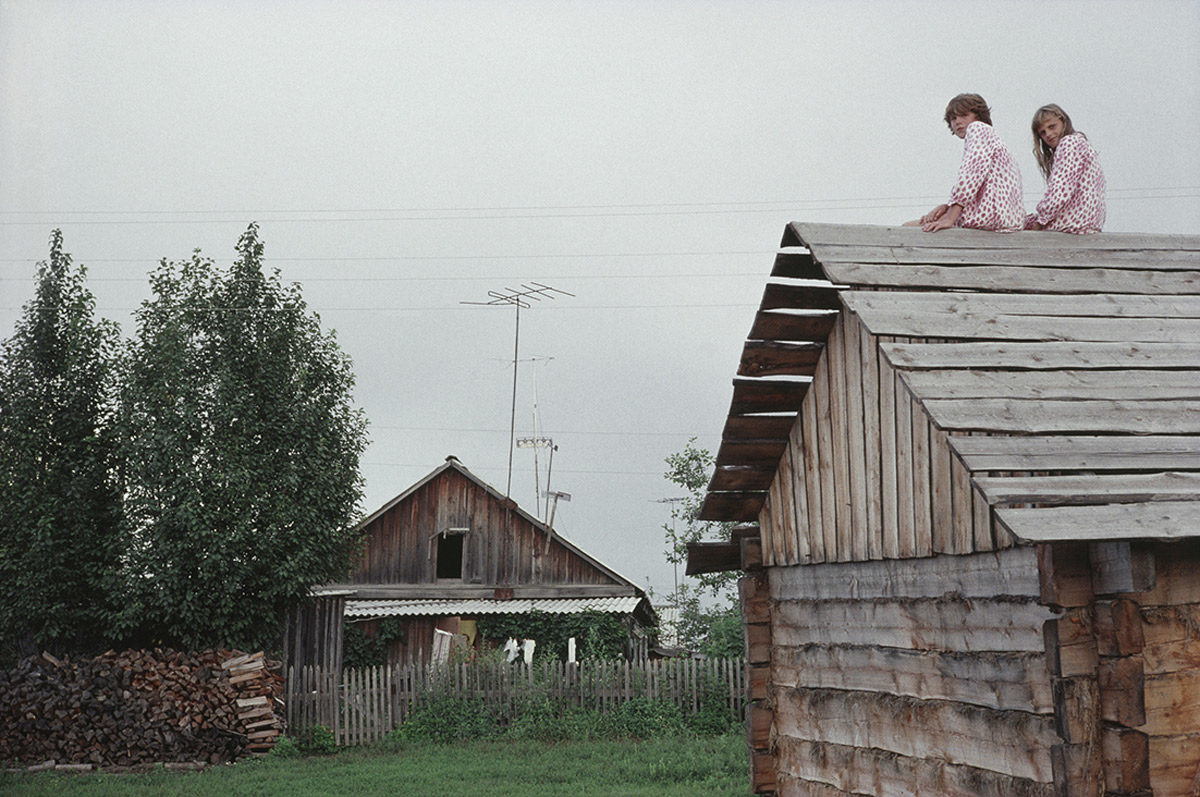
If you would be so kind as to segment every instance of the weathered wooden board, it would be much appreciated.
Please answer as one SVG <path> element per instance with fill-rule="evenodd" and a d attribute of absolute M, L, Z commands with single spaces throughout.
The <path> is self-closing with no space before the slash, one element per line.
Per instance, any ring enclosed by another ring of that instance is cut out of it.
<path fill-rule="evenodd" d="M 732 492 L 712 492 L 706 493 L 698 518 L 703 520 L 722 521 L 753 521 L 757 519 L 765 498 L 766 492 L 730 491 Z"/>
<path fill-rule="evenodd" d="M 1200 736 L 1190 733 L 1177 736 L 1153 737 L 1149 738 L 1150 783 L 1154 795 L 1194 795 L 1195 778 L 1200 757 Z"/>
<path fill-rule="evenodd" d="M 853 314 L 842 315 L 841 328 L 843 345 L 846 447 L 848 462 L 851 544 L 852 557 L 856 562 L 878 557 L 878 542 L 871 544 L 875 535 L 870 533 L 867 523 L 866 456 L 864 443 L 866 420 L 864 408 L 864 377 L 860 337 L 861 326 Z"/>
<path fill-rule="evenodd" d="M 781 457 L 777 473 L 777 480 L 773 488 L 777 493 L 774 501 L 778 507 L 780 527 L 776 532 L 774 545 L 775 549 L 775 562 L 779 565 L 807 564 L 809 558 L 800 556 L 797 537 L 798 521 L 795 501 L 793 469 L 790 445 Z"/>
<path fill-rule="evenodd" d="M 776 440 L 768 439 L 733 440 L 729 439 L 722 440 L 716 459 L 723 465 L 743 465 L 759 467 L 774 467 L 782 454 L 786 443 L 786 438 Z"/>
<path fill-rule="evenodd" d="M 915 460 L 913 444 L 913 423 L 911 394 L 895 372 L 892 380 L 893 394 L 889 401 L 895 422 L 896 477 L 897 481 L 896 502 L 897 532 L 899 555 L 903 557 L 916 556 L 924 547 L 924 539 L 918 547 L 914 502 L 914 474 Z"/>
<path fill-rule="evenodd" d="M 796 246 L 786 246 L 780 248 L 776 255 L 771 273 L 771 277 L 818 280 L 824 281 L 825 277 L 821 268 L 816 264 L 807 248 Z"/>
<path fill-rule="evenodd" d="M 1145 702 L 1145 724 L 1138 728 L 1151 736 L 1168 736 L 1197 732 L 1197 717 L 1200 713 L 1200 671 L 1192 670 L 1172 673 L 1146 676 L 1144 696 Z"/>
<path fill-rule="evenodd" d="M 767 415 L 730 415 L 727 419 L 722 431 L 722 440 L 761 440 L 768 439 L 781 440 L 787 437 L 791 426 L 795 421 L 795 415 L 790 413 Z"/>
<path fill-rule="evenodd" d="M 840 310 L 842 306 L 839 300 L 839 290 L 828 283 L 821 284 L 769 283 L 765 286 L 759 310 L 787 309 Z"/>
<path fill-rule="evenodd" d="M 801 378 L 791 379 L 763 378 L 737 378 L 733 383 L 734 388 L 730 408 L 730 415 L 740 415 L 756 413 L 796 413 L 805 394 L 809 388 L 811 381 Z"/>
<path fill-rule="evenodd" d="M 837 539 L 837 561 L 848 561 L 854 559 L 854 546 L 852 522 L 852 498 L 849 472 L 850 462 L 847 415 L 845 342 L 844 326 L 840 321 L 832 330 L 828 339 L 829 393 L 831 420 L 832 477 L 834 497 L 835 526 Z"/>
<path fill-rule="evenodd" d="M 846 558 L 839 553 L 836 514 L 836 500 L 834 488 L 834 449 L 830 392 L 830 373 L 829 358 L 825 357 L 818 363 L 813 390 L 815 418 L 816 450 L 818 454 L 815 472 L 811 463 L 806 462 L 810 474 L 815 473 L 820 490 L 820 526 L 823 537 L 823 545 L 826 563 Z"/>
<path fill-rule="evenodd" d="M 923 400 L 937 399 L 989 398 L 1064 400 L 1097 399 L 1130 400 L 1157 400 L 1200 399 L 1200 361 L 1195 370 L 1137 370 L 1123 371 L 1067 370 L 1045 371 L 993 371 L 978 369 L 942 369 L 902 372 L 902 377 L 911 390 Z"/>
<path fill-rule="evenodd" d="M 952 501 L 953 495 L 951 460 L 952 456 L 947 443 L 947 435 L 943 430 L 933 428 L 930 435 L 930 473 L 931 529 L 933 549 L 936 553 L 970 553 L 969 547 L 959 550 L 955 544 Z"/>
<path fill-rule="evenodd" d="M 746 342 L 737 373 L 742 376 L 759 377 L 783 375 L 811 375 L 815 369 L 815 365 L 824 349 L 824 344 L 815 342 L 801 343 L 792 343 L 777 341 L 751 341 Z"/>
<path fill-rule="evenodd" d="M 1029 600 L 999 596 L 995 598 L 904 599 L 889 602 L 839 601 L 789 601 L 778 604 L 773 619 L 774 644 L 797 647 L 810 644 L 861 645 L 948 651 L 1041 652 L 1045 650 L 1042 626 L 1051 616 L 1050 610 Z"/>
<path fill-rule="evenodd" d="M 1047 342 L 1026 342 L 880 343 L 880 350 L 894 367 L 905 369 L 980 369 L 991 370 L 1010 369 L 1022 371 L 1065 369 L 1139 369 L 1196 368 L 1200 360 L 1200 343 L 1152 343 L 1076 342 L 1051 341 Z"/>
<path fill-rule="evenodd" d="M 1145 255 L 1147 259 L 1158 256 L 1159 250 L 1200 252 L 1200 235 L 1173 235 L 1130 233 L 1104 233 L 1084 236 L 1039 232 L 996 233 L 976 230 L 951 229 L 938 232 L 935 240 L 917 227 L 791 222 L 784 236 L 818 254 L 817 249 L 822 246 L 851 245 L 879 246 L 896 249 L 913 246 L 927 249 L 934 245 L 949 249 L 968 249 L 975 251 L 991 249 L 1040 250 L 1106 250 L 1139 252 L 1151 250 Z"/>
<path fill-rule="evenodd" d="M 812 560 L 815 564 L 825 562 L 828 556 L 826 548 L 822 517 L 822 500 L 818 454 L 818 434 L 816 424 L 817 418 L 815 393 L 811 391 L 803 403 L 798 426 L 801 433 L 802 443 L 802 463 L 798 463 L 804 474 L 804 485 L 808 514 L 804 532 L 808 538 Z"/>
<path fill-rule="evenodd" d="M 706 541 L 704 542 L 689 542 L 687 546 L 687 555 L 685 575 L 695 575 L 728 571 L 740 569 L 740 542 Z"/>
<path fill-rule="evenodd" d="M 727 491 L 765 491 L 769 486 L 774 474 L 774 469 L 768 466 L 726 466 L 716 468 L 707 489 L 714 492 Z"/>
<path fill-rule="evenodd" d="M 1100 541 L 1141 539 L 1162 540 L 1180 540 L 1200 537 L 1200 500 L 1033 508 L 999 508 L 995 510 L 997 521 L 1014 536 L 1028 543 L 1043 543 L 1082 540 Z"/>
<path fill-rule="evenodd" d="M 782 783 L 793 789 L 782 794 L 812 795 L 813 789 L 830 788 L 829 795 L 921 795 L 945 797 L 1052 797 L 1055 793 L 1053 784 L 1017 778 L 990 770 L 951 764 L 935 758 L 907 757 L 880 750 L 783 737 L 778 740 L 778 757 Z M 798 779 L 802 783 L 793 783 L 788 779 Z"/>
<path fill-rule="evenodd" d="M 1195 319 L 1159 318 L 1078 318 L 1053 315 L 1030 316 L 982 314 L 966 312 L 927 312 L 899 301 L 892 306 L 878 309 L 851 304 L 849 308 L 861 318 L 869 331 L 876 335 L 890 335 L 953 340 L 1114 342 L 1195 343 L 1197 323 Z"/>
<path fill-rule="evenodd" d="M 933 399 L 921 402 L 934 423 L 944 429 L 954 431 L 974 431 L 1015 434 L 1076 433 L 1097 433 L 1136 435 L 1200 435 L 1200 400 L 1181 400 L 1170 402 L 1143 400 L 1115 400 L 1083 399 L 1072 401 L 997 399 L 978 398 L 974 399 Z"/>
<path fill-rule="evenodd" d="M 1045 655 L 1041 653 L 972 653 L 907 650 L 869 646 L 828 646 L 812 644 L 796 648 L 775 646 L 772 657 L 772 682 L 780 686 L 869 691 L 927 699 L 947 700 L 997 709 L 1027 711 L 1044 714 L 1053 713 L 1054 703 Z"/>
<path fill-rule="evenodd" d="M 1034 601 L 1041 594 L 1035 550 L 1028 547 L 1017 547 L 994 553 L 984 553 L 967 556 L 890 560 L 811 567 L 780 568 L 769 571 L 769 587 L 772 600 L 779 602 L 798 600 L 866 600 L 912 598 L 936 598 L 950 592 L 969 599 L 993 597 L 997 595 L 1025 596 Z"/>
<path fill-rule="evenodd" d="M 1126 268 L 1064 268 L 1011 265 L 1001 269 L 994 266 L 905 264 L 899 265 L 831 261 L 823 264 L 823 274 L 831 281 L 857 286 L 934 289 L 971 289 L 983 291 L 1005 291 L 1019 293 L 1048 293 L 1073 294 L 1094 292 L 1097 285 L 1103 285 L 1107 292 L 1115 294 L 1142 294 L 1155 293 L 1185 295 L 1200 293 L 1200 269 L 1150 270 Z"/>
<path fill-rule="evenodd" d="M 1092 293 L 1068 296 L 1057 295 L 990 293 L 955 291 L 920 292 L 904 291 L 842 291 L 841 296 L 847 307 L 856 312 L 861 310 L 886 311 L 900 308 L 919 313 L 994 316 L 1056 316 L 1076 318 L 1200 318 L 1200 296 L 1140 295 L 1114 295 L 1106 293 Z"/>
<path fill-rule="evenodd" d="M 1144 642 L 1141 653 L 1147 675 L 1158 675 L 1189 670 L 1200 671 L 1200 607 L 1194 603 L 1170 607 L 1155 607 L 1142 609 L 1141 614 L 1143 621 L 1140 627 Z"/>
<path fill-rule="evenodd" d="M 790 488 L 793 494 L 794 512 L 794 524 L 790 532 L 794 536 L 798 560 L 803 563 L 810 563 L 814 560 L 809 523 L 808 490 L 807 485 L 808 477 L 805 467 L 803 447 L 802 416 L 793 427 L 789 439 L 787 455 L 791 464 Z"/>
<path fill-rule="evenodd" d="M 1067 505 L 1192 500 L 1200 499 L 1200 473 L 1166 472 L 1147 474 L 1130 473 L 1115 475 L 1109 474 L 1007 477 L 976 476 L 974 482 L 992 506 L 1010 506 L 1022 504 Z"/>
<path fill-rule="evenodd" d="M 988 266 L 1000 272 L 1010 267 L 1111 268 L 1179 270 L 1195 269 L 1200 263 L 1200 253 L 1183 250 L 1158 250 L 1151 255 L 1139 250 L 1067 248 L 992 249 L 986 248 L 951 248 L 931 246 L 878 246 L 851 244 L 847 245 L 821 245 L 813 254 L 819 265 L 842 263 L 871 263 L 900 265 Z"/>
<path fill-rule="evenodd" d="M 833 311 L 809 311 L 798 313 L 760 311 L 756 316 L 749 334 L 749 339 L 764 340 L 823 342 L 828 338 L 830 330 L 836 321 L 838 313 Z"/>
<path fill-rule="evenodd" d="M 933 428 L 928 415 L 915 399 L 909 399 L 910 409 L 912 440 L 912 474 L 913 478 L 912 495 L 914 553 L 919 556 L 927 556 L 933 554 L 933 504 L 931 459 L 931 442 L 930 438 Z"/>
<path fill-rule="evenodd" d="M 1200 470 L 1200 436 L 1155 436 L 1069 435 L 1039 436 L 1025 435 L 1020 437 L 994 436 L 955 436 L 950 438 L 950 445 L 973 473 L 989 471 L 1012 472 L 1032 471 L 1047 472 L 1084 470 L 1089 471 L 1128 472 L 1166 470 Z"/>
<path fill-rule="evenodd" d="M 875 411 L 879 426 L 879 454 L 878 463 L 879 493 L 883 556 L 887 558 L 902 556 L 899 517 L 901 510 L 898 494 L 898 475 L 897 426 L 895 392 L 895 371 L 879 353 L 876 345 L 874 354 L 878 372 L 877 381 L 878 405 Z M 867 336 L 870 341 L 875 339 L 871 336 Z"/>
<path fill-rule="evenodd" d="M 800 689 L 774 688 L 776 731 L 780 736 L 885 751 L 914 758 L 930 758 L 1042 782 L 1051 782 L 1052 774 L 1049 752 L 1052 745 L 1059 742 L 1052 718 L 1024 712 L 1006 712 L 939 701 L 922 701 L 871 693 Z"/>
<path fill-rule="evenodd" d="M 1155 558 L 1156 579 L 1154 588 L 1129 597 L 1143 607 L 1143 615 L 1147 617 L 1153 607 L 1177 607 L 1187 604 L 1200 604 L 1200 542 L 1188 540 L 1179 542 L 1154 544 L 1152 548 Z M 1151 630 L 1148 623 L 1145 630 Z"/>

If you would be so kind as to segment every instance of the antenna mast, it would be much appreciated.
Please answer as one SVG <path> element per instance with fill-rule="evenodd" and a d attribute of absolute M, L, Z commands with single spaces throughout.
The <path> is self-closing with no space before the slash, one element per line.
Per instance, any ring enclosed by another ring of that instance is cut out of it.
<path fill-rule="evenodd" d="M 511 497 L 512 466 L 515 437 L 516 394 L 519 356 L 520 309 L 532 307 L 531 301 L 541 301 L 545 299 L 556 299 L 557 295 L 574 296 L 572 293 L 537 282 L 530 282 L 529 284 L 521 283 L 519 290 L 505 287 L 502 291 L 488 291 L 489 300 L 480 302 L 463 301 L 462 304 L 489 306 L 513 306 L 515 310 L 515 322 L 512 394 L 510 421 L 510 439 L 507 482 L 505 494 L 507 499 Z"/>

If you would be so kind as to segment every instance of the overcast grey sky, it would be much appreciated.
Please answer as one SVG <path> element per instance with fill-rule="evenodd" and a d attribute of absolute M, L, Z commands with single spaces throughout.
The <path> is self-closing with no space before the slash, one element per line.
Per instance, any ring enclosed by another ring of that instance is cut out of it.
<path fill-rule="evenodd" d="M 87 267 L 100 314 L 133 333 L 130 311 L 148 295 L 147 272 L 160 258 L 182 259 L 196 248 L 226 265 L 245 225 L 258 220 L 270 263 L 295 282 L 356 363 L 358 401 L 370 418 L 372 443 L 363 460 L 368 513 L 456 454 L 478 476 L 503 490 L 507 473 L 514 319 L 512 309 L 471 306 L 492 291 L 538 280 L 574 294 L 522 312 L 519 383 L 517 436 L 532 434 L 535 380 L 542 432 L 557 444 L 552 487 L 574 496 L 557 511 L 560 532 L 638 583 L 669 592 L 673 573 L 663 557 L 664 498 L 679 492 L 662 478 L 663 460 L 693 436 L 715 453 L 731 394 L 731 379 L 784 226 L 790 220 L 890 224 L 914 217 L 946 198 L 963 146 L 941 121 L 947 99 L 962 91 L 978 91 L 992 104 L 995 126 L 1019 160 L 1030 210 L 1044 187 L 1031 155 L 1030 117 L 1045 102 L 1060 103 L 1100 152 L 1109 185 L 1108 230 L 1200 233 L 1200 2 L 385 2 L 72 2 L 0 0 L 0 336 L 10 336 L 53 227 L 63 229 L 66 250 Z M 533 455 L 516 451 L 512 496 L 534 512 Z"/>

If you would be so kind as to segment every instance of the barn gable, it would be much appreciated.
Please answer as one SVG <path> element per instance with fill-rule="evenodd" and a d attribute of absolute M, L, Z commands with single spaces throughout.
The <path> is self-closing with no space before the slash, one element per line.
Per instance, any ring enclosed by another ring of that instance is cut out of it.
<path fill-rule="evenodd" d="M 582 550 L 470 472 L 459 460 L 449 456 L 445 463 L 366 518 L 360 526 L 364 536 L 363 548 L 346 581 L 312 587 L 314 601 L 295 614 L 285 646 L 290 663 L 318 663 L 335 670 L 341 669 L 342 622 L 374 624 L 382 620 L 399 626 L 402 637 L 389 648 L 389 661 L 409 663 L 431 659 L 439 632 L 463 635 L 466 645 L 481 646 L 475 634 L 477 620 L 484 615 L 540 612 L 556 614 L 596 611 L 620 616 L 628 629 L 627 654 L 648 645 L 644 629 L 657 621 L 644 590 Z"/>
<path fill-rule="evenodd" d="M 361 525 L 365 538 L 365 548 L 348 582 L 338 588 L 364 585 L 395 585 L 398 598 L 401 586 L 438 585 L 437 596 L 424 591 L 420 597 L 445 597 L 455 593 L 481 596 L 480 589 L 568 586 L 582 590 L 589 585 L 615 588 L 622 594 L 636 594 L 636 585 L 567 540 L 470 472 L 462 463 L 453 457 L 365 519 Z M 461 564 L 458 577 L 438 577 L 439 543 L 450 537 L 461 537 Z M 414 597 L 414 589 L 404 590 L 406 597 Z"/>
<path fill-rule="evenodd" d="M 792 223 L 788 228 L 743 353 L 714 474 L 700 517 L 758 523 L 758 534 L 737 545 L 695 551 L 695 567 L 764 567 L 742 580 L 749 660 L 760 669 L 750 734 L 757 790 L 836 793 L 1135 793 L 1172 793 L 1200 765 L 1200 749 L 1182 712 L 1199 674 L 1180 660 L 1200 653 L 1161 627 L 1200 617 L 1200 546 L 1200 258 L 1200 236 L 1006 234 Z M 1171 640 L 1170 664 L 1146 653 L 1146 636 Z"/>

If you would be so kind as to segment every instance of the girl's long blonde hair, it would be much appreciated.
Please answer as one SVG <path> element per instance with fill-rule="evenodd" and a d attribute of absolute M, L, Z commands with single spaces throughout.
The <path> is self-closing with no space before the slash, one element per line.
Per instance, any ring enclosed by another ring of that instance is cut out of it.
<path fill-rule="evenodd" d="M 1062 137 L 1076 132 L 1068 115 L 1061 107 L 1053 103 L 1041 107 L 1035 112 L 1032 122 L 1033 142 L 1034 140 L 1033 152 L 1044 177 L 1048 180 L 1053 166 L 1054 150 L 1043 142 L 1039 134 L 1039 129 L 1047 117 L 1057 117 L 1063 124 L 1064 128 Z"/>

